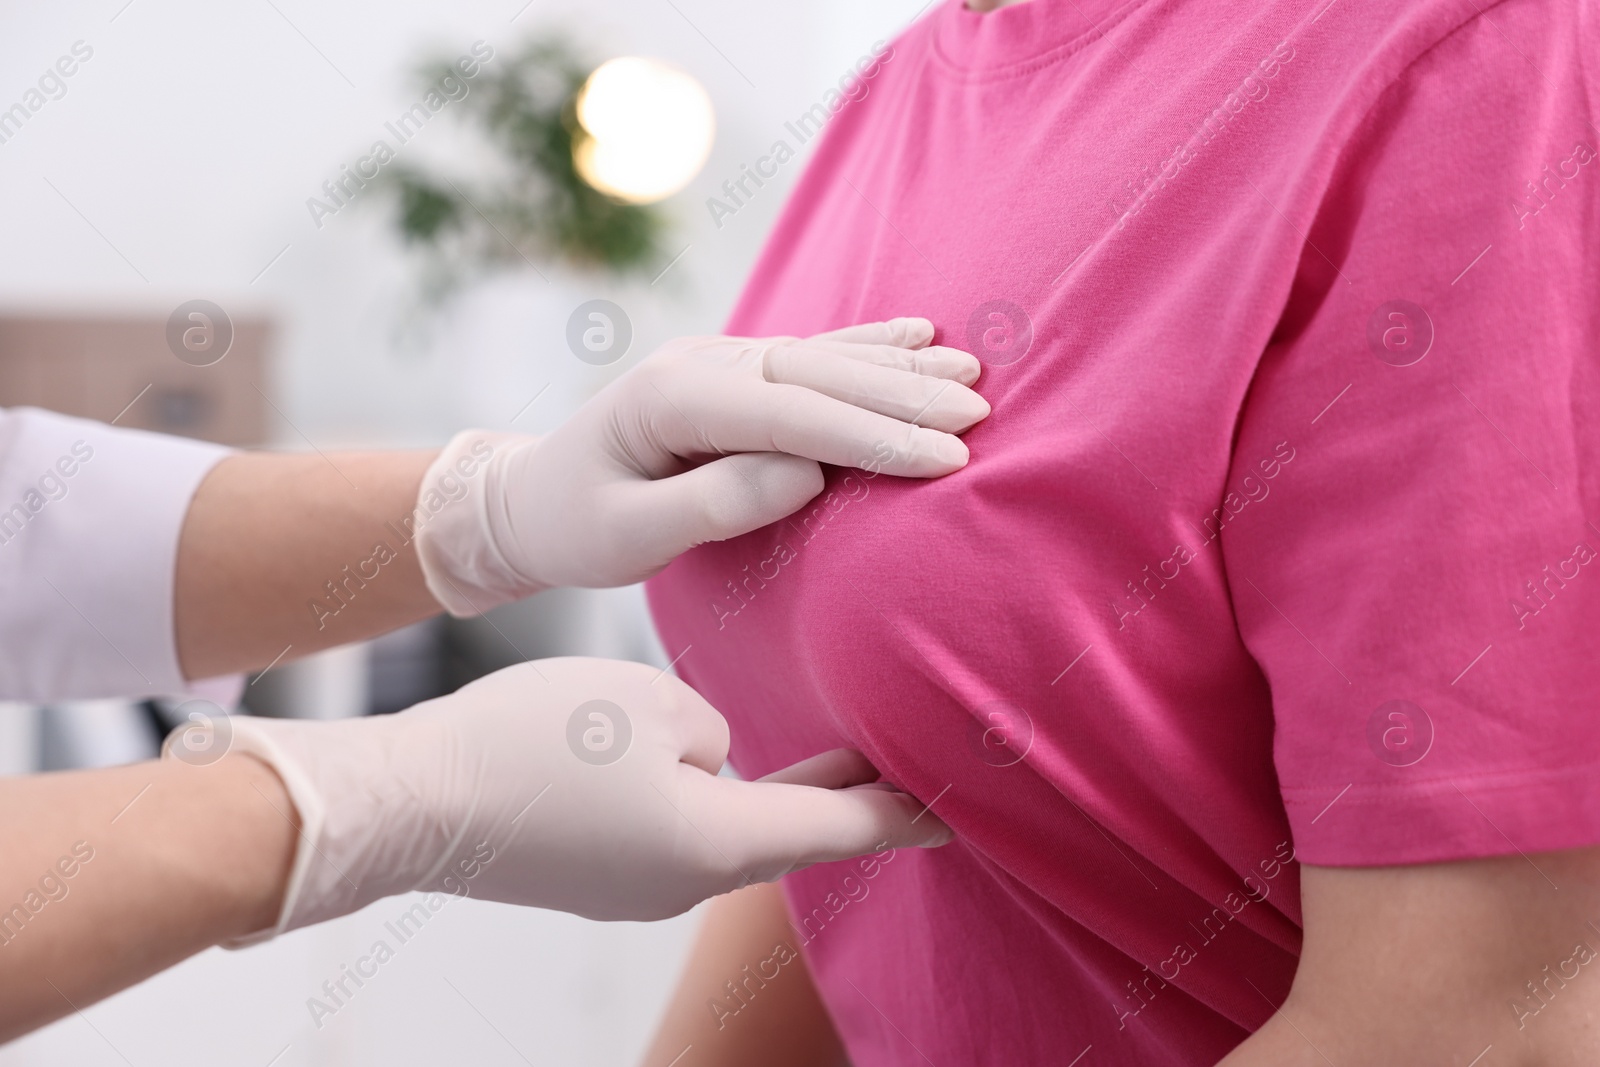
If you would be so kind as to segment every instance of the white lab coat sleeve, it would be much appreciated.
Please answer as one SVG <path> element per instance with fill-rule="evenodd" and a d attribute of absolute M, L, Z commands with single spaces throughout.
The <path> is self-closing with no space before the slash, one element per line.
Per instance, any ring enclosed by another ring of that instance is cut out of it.
<path fill-rule="evenodd" d="M 116 696 L 238 695 L 238 684 L 219 679 L 193 686 L 185 681 L 178 663 L 174 618 L 175 573 L 178 543 L 188 506 L 202 479 L 230 450 L 201 442 L 114 427 L 34 409 L 0 409 L 0 699 L 33 701 Z"/>

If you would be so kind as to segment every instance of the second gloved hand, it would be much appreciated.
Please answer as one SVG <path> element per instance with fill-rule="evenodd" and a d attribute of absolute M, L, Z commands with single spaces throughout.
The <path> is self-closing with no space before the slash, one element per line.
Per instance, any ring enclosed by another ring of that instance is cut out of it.
<path fill-rule="evenodd" d="M 866 759 L 846 749 L 824 754 L 754 783 L 717 776 L 729 744 L 722 716 L 677 677 L 640 664 L 563 657 L 520 663 L 400 714 L 331 722 L 234 718 L 232 748 L 266 761 L 284 782 L 300 816 L 301 838 L 278 925 L 262 937 L 350 913 L 382 897 L 418 889 L 555 909 L 597 919 L 653 920 L 681 913 L 702 900 L 809 865 L 888 848 L 944 844 L 951 831 L 916 799 L 882 785 Z"/>
<path fill-rule="evenodd" d="M 989 413 L 988 403 L 970 388 L 981 368 L 974 356 L 934 345 L 931 322 L 910 318 L 853 327 L 807 339 L 703 337 L 673 341 L 614 382 L 544 439 L 474 430 L 459 435 L 442 452 L 423 480 L 418 510 L 418 550 L 429 589 L 450 613 L 466 617 L 556 585 L 615 586 L 641 581 L 693 546 L 750 532 L 790 514 L 822 490 L 822 462 L 909 477 L 937 477 L 963 467 L 969 454 L 957 436 Z"/>

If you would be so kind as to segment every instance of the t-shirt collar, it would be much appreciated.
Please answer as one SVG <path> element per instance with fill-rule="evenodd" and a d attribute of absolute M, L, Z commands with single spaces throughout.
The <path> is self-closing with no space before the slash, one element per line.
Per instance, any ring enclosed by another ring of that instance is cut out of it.
<path fill-rule="evenodd" d="M 968 9 L 964 0 L 946 0 L 936 18 L 935 35 L 939 54 L 950 66 L 971 71 L 997 72 L 1047 59 L 1052 53 L 1066 54 L 1104 32 L 1131 8 L 1144 0 L 1026 0 L 984 13 Z"/>

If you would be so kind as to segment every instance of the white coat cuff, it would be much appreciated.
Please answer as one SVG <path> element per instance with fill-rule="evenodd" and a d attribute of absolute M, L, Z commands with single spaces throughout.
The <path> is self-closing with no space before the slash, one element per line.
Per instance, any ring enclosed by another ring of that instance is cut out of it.
<path fill-rule="evenodd" d="M 41 702 L 69 698 L 179 696 L 194 691 L 179 668 L 174 621 L 175 571 L 179 539 L 190 502 L 203 477 L 231 450 L 212 444 L 136 431 L 25 408 L 0 411 L 0 698 Z M 208 683 L 224 692 L 238 687 L 225 678 Z"/>

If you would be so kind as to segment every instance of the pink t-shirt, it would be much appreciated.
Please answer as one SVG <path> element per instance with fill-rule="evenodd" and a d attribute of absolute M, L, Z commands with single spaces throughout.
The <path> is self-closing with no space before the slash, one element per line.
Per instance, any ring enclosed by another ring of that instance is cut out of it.
<path fill-rule="evenodd" d="M 1566 0 L 1038 0 L 979 15 L 949 0 L 898 40 L 861 99 L 838 114 L 772 237 L 729 328 L 744 335 L 801 334 L 894 315 L 921 314 L 987 363 L 978 387 L 994 414 L 970 433 L 971 465 L 932 483 L 833 470 L 825 494 L 790 521 L 688 554 L 651 584 L 652 605 L 678 670 L 731 719 L 736 767 L 750 777 L 837 745 L 854 744 L 958 831 L 949 848 L 810 869 L 786 880 L 799 938 L 856 1067 L 925 1064 L 1210 1064 L 1262 1023 L 1288 991 L 1300 943 L 1297 866 L 1403 864 L 1600 843 L 1600 455 L 1600 146 L 1597 5 Z"/>

